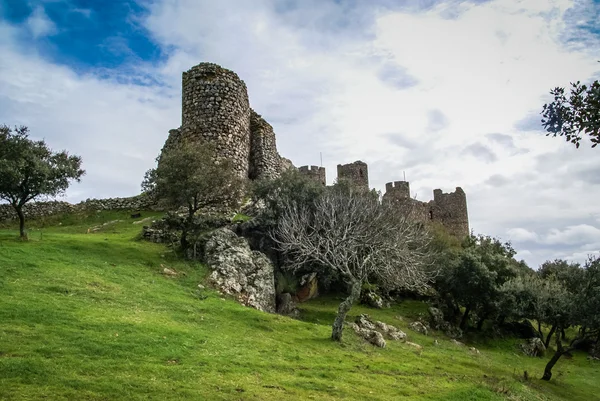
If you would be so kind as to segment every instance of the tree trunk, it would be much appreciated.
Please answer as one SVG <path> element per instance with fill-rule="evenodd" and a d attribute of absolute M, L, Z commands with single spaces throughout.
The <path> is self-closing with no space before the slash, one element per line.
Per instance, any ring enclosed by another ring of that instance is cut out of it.
<path fill-rule="evenodd" d="M 552 375 L 552 369 L 557 362 L 564 353 L 562 350 L 558 350 L 557 350 L 546 366 L 544 372 L 542 379 L 543 380 L 549 381 L 551 379 Z M 560 348 L 562 349 L 562 347 L 558 347 Z"/>
<path fill-rule="evenodd" d="M 23 240 L 27 238 L 27 236 L 25 232 L 25 218 L 24 214 L 22 210 L 22 206 L 15 206 L 13 205 L 19 218 L 19 222 L 20 236 Z"/>
<path fill-rule="evenodd" d="M 545 339 L 544 338 L 543 331 L 542 333 L 541 321 L 539 320 L 537 321 L 538 327 L 538 335 L 541 340 Z"/>
<path fill-rule="evenodd" d="M 551 328 L 549 333 L 548 336 L 547 336 L 544 344 L 547 349 L 549 347 L 552 336 L 555 333 L 556 329 L 556 325 L 553 325 Z"/>
<path fill-rule="evenodd" d="M 468 320 L 471 309 L 471 307 L 469 304 L 466 308 L 460 323 L 460 329 L 465 330 Z"/>
<path fill-rule="evenodd" d="M 332 334 L 331 338 L 336 341 L 342 341 L 342 335 L 345 318 L 348 312 L 351 308 L 355 301 L 359 298 L 361 290 L 362 284 L 359 280 L 356 282 L 352 283 L 351 287 L 350 294 L 339 306 L 337 315 L 333 324 L 332 330 Z"/>
<path fill-rule="evenodd" d="M 484 315 L 478 320 L 477 327 L 477 331 L 481 331 L 485 320 L 486 320 L 487 316 L 488 315 Z"/>

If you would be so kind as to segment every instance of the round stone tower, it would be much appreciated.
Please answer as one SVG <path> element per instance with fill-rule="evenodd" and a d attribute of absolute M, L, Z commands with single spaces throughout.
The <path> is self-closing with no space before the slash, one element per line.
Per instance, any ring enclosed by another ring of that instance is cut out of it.
<path fill-rule="evenodd" d="M 216 147 L 216 160 L 226 159 L 230 160 L 241 177 L 248 177 L 250 149 L 250 109 L 246 85 L 235 73 L 212 63 L 202 63 L 184 72 L 182 78 L 182 124 L 178 138 L 183 139 L 203 139 L 214 143 Z"/>

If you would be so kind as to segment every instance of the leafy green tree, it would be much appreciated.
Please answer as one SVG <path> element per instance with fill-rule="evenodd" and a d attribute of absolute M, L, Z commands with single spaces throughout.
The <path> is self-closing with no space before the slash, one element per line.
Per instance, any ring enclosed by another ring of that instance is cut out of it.
<path fill-rule="evenodd" d="M 505 282 L 517 275 L 515 267 L 516 262 L 513 258 L 515 252 L 510 243 L 503 243 L 499 240 L 488 236 L 481 235 L 477 236 L 471 235 L 464 240 L 460 249 L 447 252 L 441 267 L 442 271 L 437 278 L 435 284 L 436 289 L 447 305 L 451 306 L 453 317 L 457 317 L 461 307 L 465 308 L 460 321 L 460 328 L 466 330 L 471 313 L 475 312 L 478 317 L 477 328 L 481 329 L 485 320 L 489 318 L 498 312 L 501 297 L 500 288 Z"/>
<path fill-rule="evenodd" d="M 600 257 L 590 257 L 586 262 L 581 270 L 576 291 L 570 296 L 561 313 L 569 317 L 571 324 L 579 328 L 578 333 L 566 347 L 563 344 L 564 338 L 560 335 L 555 335 L 556 347 L 556 351 L 546 366 L 544 372 L 542 380 L 550 380 L 552 376 L 552 369 L 562 356 L 576 349 L 578 345 L 591 339 L 597 343 L 600 337 Z M 559 323 L 558 329 L 562 328 Z"/>
<path fill-rule="evenodd" d="M 14 209 L 19 219 L 20 236 L 25 239 L 27 236 L 25 230 L 25 217 L 23 208 L 28 202 L 45 198 L 52 198 L 64 193 L 73 180 L 79 182 L 85 171 L 81 169 L 82 157 L 69 155 L 67 151 L 53 152 L 43 140 L 37 141 L 29 139 L 29 130 L 26 126 L 16 127 L 14 130 L 3 124 L 0 128 L 0 199 L 8 202 Z"/>
<path fill-rule="evenodd" d="M 502 310 L 504 314 L 516 319 L 529 319 L 536 320 L 538 324 L 538 336 L 543 340 L 546 347 L 548 347 L 551 339 L 558 327 L 566 327 L 569 323 L 570 314 L 565 314 L 564 310 L 569 310 L 572 294 L 566 289 L 564 285 L 552 276 L 543 278 L 538 274 L 527 274 L 518 276 L 508 281 L 501 287 L 502 295 Z M 551 329 L 545 339 L 542 330 L 542 324 L 550 325 Z"/>
<path fill-rule="evenodd" d="M 246 182 L 238 176 L 233 167 L 232 163 L 228 160 L 214 161 L 215 148 L 212 144 L 198 141 L 186 141 L 164 151 L 157 159 L 158 167 L 147 171 L 142 186 L 143 190 L 150 192 L 165 206 L 176 210 L 183 207 L 186 211 L 186 216 L 182 225 L 181 246 L 184 251 L 189 248 L 188 236 L 193 228 L 194 215 L 200 210 L 211 206 L 218 207 L 235 207 L 242 198 Z"/>
<path fill-rule="evenodd" d="M 324 192 L 325 188 L 322 184 L 303 175 L 297 169 L 290 169 L 283 172 L 278 178 L 272 179 L 265 179 L 254 182 L 251 187 L 252 195 L 255 201 L 262 205 L 260 216 L 267 225 L 275 227 L 283 214 L 286 205 L 292 202 L 310 207 L 314 206 L 314 201 Z"/>
<path fill-rule="evenodd" d="M 587 135 L 592 144 L 592 148 L 596 147 L 600 141 L 600 83 L 596 80 L 589 86 L 582 84 L 578 81 L 575 83 L 571 83 L 571 89 L 568 98 L 565 92 L 565 88 L 557 87 L 551 90 L 550 94 L 554 96 L 554 101 L 543 106 L 542 116 L 543 114 L 542 125 L 546 130 L 548 135 L 565 137 L 566 141 L 573 143 L 578 149 L 583 135 Z"/>

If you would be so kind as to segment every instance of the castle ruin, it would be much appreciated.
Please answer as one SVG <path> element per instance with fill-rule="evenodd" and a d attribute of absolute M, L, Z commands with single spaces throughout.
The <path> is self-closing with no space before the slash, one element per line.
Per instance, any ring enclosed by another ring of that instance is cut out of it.
<path fill-rule="evenodd" d="M 277 151 L 275 134 L 272 127 L 258 114 L 250 108 L 246 84 L 234 72 L 211 63 L 202 63 L 184 72 L 182 78 L 182 124 L 180 128 L 169 131 L 169 136 L 163 149 L 168 149 L 183 140 L 204 140 L 216 144 L 216 160 L 227 159 L 233 162 L 234 169 L 241 177 L 250 179 L 275 178 L 285 169 L 291 167 L 291 162 L 281 157 Z"/>
<path fill-rule="evenodd" d="M 163 151 L 168 149 L 183 140 L 204 140 L 215 144 L 216 148 L 215 160 L 226 159 L 232 161 L 236 172 L 242 177 L 252 180 L 277 178 L 285 169 L 295 168 L 289 160 L 281 157 L 277 151 L 275 134 L 272 126 L 250 107 L 246 84 L 234 72 L 211 63 L 200 63 L 182 74 L 182 123 L 181 128 L 170 130 Z M 459 186 L 453 193 L 444 193 L 439 189 L 434 189 L 434 199 L 428 202 L 422 202 L 411 198 L 409 183 L 405 181 L 387 182 L 383 202 L 392 202 L 401 207 L 410 207 L 411 214 L 415 220 L 425 222 L 437 222 L 446 228 L 448 232 L 460 238 L 469 235 L 469 226 L 465 192 Z M 357 188 L 369 191 L 368 165 L 360 160 L 352 163 L 337 166 L 337 182 L 347 182 Z M 314 166 L 301 166 L 297 171 L 324 186 L 326 185 L 326 172 L 324 167 Z"/>

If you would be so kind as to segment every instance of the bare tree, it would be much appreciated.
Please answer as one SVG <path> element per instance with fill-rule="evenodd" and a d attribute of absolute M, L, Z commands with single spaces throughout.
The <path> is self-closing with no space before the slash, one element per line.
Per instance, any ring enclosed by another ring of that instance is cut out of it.
<path fill-rule="evenodd" d="M 332 339 L 338 341 L 342 339 L 343 326 L 346 315 L 360 295 L 362 284 L 375 279 L 379 285 L 391 289 L 403 288 L 417 290 L 426 288 L 432 273 L 429 268 L 429 235 L 422 226 L 409 218 L 409 211 L 396 208 L 392 205 L 382 205 L 372 193 L 356 192 L 342 186 L 328 189 L 310 206 L 289 202 L 284 205 L 282 215 L 272 236 L 288 261 L 286 268 L 296 271 L 309 264 L 314 264 L 339 274 L 350 289 L 350 295 L 340 304 L 332 331 Z"/>

